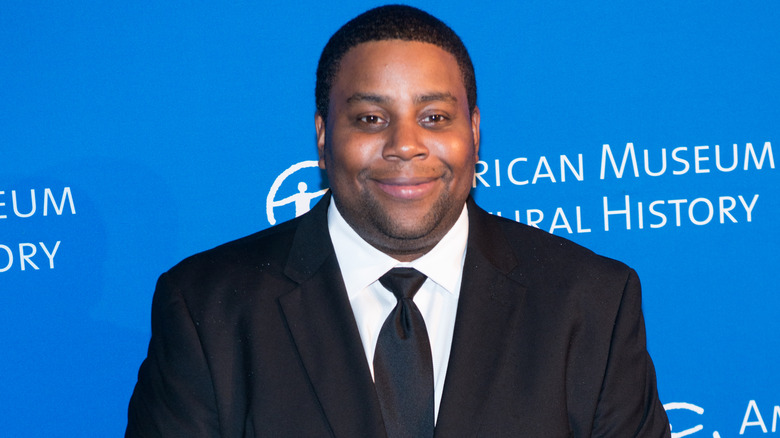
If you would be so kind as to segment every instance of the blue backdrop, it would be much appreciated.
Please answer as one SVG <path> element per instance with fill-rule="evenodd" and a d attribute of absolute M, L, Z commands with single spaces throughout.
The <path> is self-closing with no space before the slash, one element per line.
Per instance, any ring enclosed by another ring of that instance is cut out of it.
<path fill-rule="evenodd" d="M 325 184 L 308 161 L 316 159 L 313 119 L 314 72 L 321 47 L 342 23 L 372 5 L 348 0 L 335 5 L 307 0 L 293 3 L 87 2 L 4 2 L 0 8 L 0 396 L 0 436 L 120 436 L 124 428 L 126 406 L 149 338 L 151 298 L 156 276 L 186 256 L 290 218 L 308 206 Z M 622 2 L 532 1 L 479 5 L 460 1 L 443 4 L 414 2 L 450 24 L 468 45 L 476 67 L 482 120 L 482 147 L 473 196 L 488 210 L 567 237 L 634 267 L 642 277 L 649 348 L 657 368 L 659 389 L 676 437 L 780 436 L 779 308 L 780 173 L 777 169 L 780 137 L 780 5 L 775 2 Z"/>

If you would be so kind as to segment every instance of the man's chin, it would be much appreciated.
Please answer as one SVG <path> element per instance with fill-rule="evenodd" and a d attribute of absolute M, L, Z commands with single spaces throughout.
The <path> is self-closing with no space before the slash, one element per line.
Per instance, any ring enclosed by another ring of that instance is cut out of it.
<path fill-rule="evenodd" d="M 411 240 L 426 239 L 431 237 L 432 233 L 434 233 L 439 221 L 434 220 L 428 215 L 416 216 L 390 217 L 388 222 L 382 225 L 386 235 L 397 240 Z"/>

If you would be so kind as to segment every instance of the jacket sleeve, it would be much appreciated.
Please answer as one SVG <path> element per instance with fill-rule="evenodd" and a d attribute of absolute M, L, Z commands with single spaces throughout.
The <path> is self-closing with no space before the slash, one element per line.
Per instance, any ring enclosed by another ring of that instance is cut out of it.
<path fill-rule="evenodd" d="M 219 425 L 213 385 L 196 326 L 181 291 L 169 283 L 167 275 L 163 274 L 158 281 L 152 304 L 152 334 L 147 357 L 139 368 L 138 380 L 129 404 L 126 437 L 186 437 L 219 436 Z"/>
<path fill-rule="evenodd" d="M 664 409 L 658 396 L 654 366 L 646 348 L 646 337 L 644 320 L 641 307 L 641 287 L 637 274 L 633 270 L 629 273 L 615 320 L 611 340 L 607 365 L 594 420 L 593 437 L 645 437 L 649 438 L 670 437 L 670 426 Z"/>

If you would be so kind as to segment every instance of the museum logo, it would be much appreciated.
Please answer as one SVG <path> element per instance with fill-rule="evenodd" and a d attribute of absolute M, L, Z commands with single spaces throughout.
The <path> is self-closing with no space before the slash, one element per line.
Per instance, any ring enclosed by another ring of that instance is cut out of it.
<path fill-rule="evenodd" d="M 325 193 L 328 189 L 311 190 L 310 188 L 319 186 L 319 172 L 310 171 L 306 173 L 306 169 L 318 168 L 318 161 L 312 160 L 297 162 L 286 169 L 276 177 L 267 195 L 266 202 L 266 212 L 268 223 L 274 226 L 279 220 L 277 216 L 277 209 L 281 207 L 292 206 L 287 212 L 278 214 L 284 220 L 293 218 L 289 212 L 294 211 L 294 217 L 298 217 L 309 210 L 315 201 Z"/>

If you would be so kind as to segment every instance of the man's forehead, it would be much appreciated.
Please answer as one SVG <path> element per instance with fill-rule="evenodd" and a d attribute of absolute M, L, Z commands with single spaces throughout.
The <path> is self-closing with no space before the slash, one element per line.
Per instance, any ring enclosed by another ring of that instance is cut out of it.
<path fill-rule="evenodd" d="M 338 84 L 349 87 L 354 86 L 357 82 L 370 80 L 396 67 L 401 67 L 395 72 L 400 76 L 409 76 L 417 73 L 422 75 L 431 74 L 437 74 L 439 78 L 451 77 L 465 87 L 459 65 L 454 55 L 437 45 L 428 42 L 394 39 L 363 42 L 356 45 L 346 52 L 340 61 L 333 85 Z M 458 90 L 426 90 L 426 95 L 432 95 L 421 99 L 443 99 L 445 93 L 456 94 Z M 408 74 L 403 70 L 408 68 Z M 455 98 L 451 95 L 448 99 Z"/>

